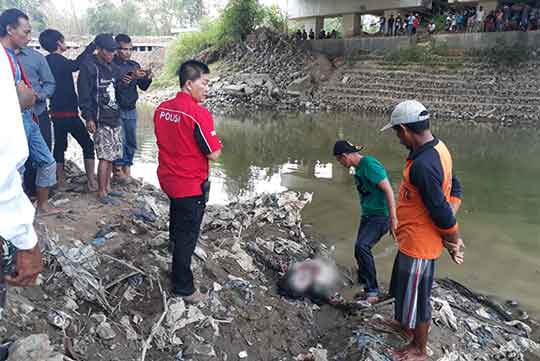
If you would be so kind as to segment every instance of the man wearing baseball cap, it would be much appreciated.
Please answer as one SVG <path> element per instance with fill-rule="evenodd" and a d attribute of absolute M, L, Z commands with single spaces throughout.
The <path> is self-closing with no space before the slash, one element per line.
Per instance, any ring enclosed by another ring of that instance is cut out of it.
<path fill-rule="evenodd" d="M 394 359 L 400 361 L 427 360 L 427 338 L 432 315 L 430 299 L 436 261 L 446 247 L 457 264 L 463 263 L 463 245 L 455 215 L 461 203 L 461 187 L 457 178 L 453 175 L 452 158 L 445 144 L 432 134 L 430 128 L 428 110 L 416 100 L 407 100 L 398 104 L 392 112 L 390 122 L 381 131 L 393 128 L 401 143 L 410 151 L 404 170 L 397 203 L 397 215 L 399 222 L 396 232 L 396 237 L 399 248 L 395 261 L 391 279 L 390 292 L 395 299 L 395 319 L 404 331 L 414 336 L 411 344 L 402 350 L 396 350 Z"/>
<path fill-rule="evenodd" d="M 120 196 L 120 193 L 111 191 L 110 182 L 112 171 L 112 162 L 122 157 L 122 144 L 120 110 L 116 98 L 116 89 L 129 86 L 124 82 L 120 81 L 121 77 L 120 70 L 112 61 L 118 46 L 111 34 L 99 34 L 94 40 L 97 50 L 96 55 L 90 57 L 81 65 L 77 85 L 79 96 L 79 107 L 81 108 L 82 116 L 86 121 L 87 130 L 94 135 L 94 140 L 96 155 L 99 160 L 98 171 L 98 199 L 100 203 L 118 205 L 118 201 L 111 196 Z"/>
<path fill-rule="evenodd" d="M 366 294 L 366 300 L 371 303 L 378 302 L 379 288 L 377 281 L 375 264 L 371 249 L 389 230 L 393 234 L 397 226 L 396 210 L 393 191 L 384 167 L 378 160 L 373 157 L 361 154 L 362 147 L 355 146 L 344 140 L 338 140 L 334 146 L 333 153 L 339 163 L 347 168 L 354 167 L 355 171 L 354 178 L 359 195 L 362 214 L 355 247 L 355 255 L 358 265 L 358 277 L 359 283 L 364 285 L 364 290 Z"/>

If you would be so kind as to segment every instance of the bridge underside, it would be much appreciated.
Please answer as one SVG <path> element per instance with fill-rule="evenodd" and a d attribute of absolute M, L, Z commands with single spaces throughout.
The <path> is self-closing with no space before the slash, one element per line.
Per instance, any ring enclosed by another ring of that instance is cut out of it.
<path fill-rule="evenodd" d="M 342 17 L 343 21 L 343 31 L 345 37 L 350 37 L 361 34 L 361 18 L 362 14 L 369 14 L 389 17 L 391 15 L 404 14 L 411 11 L 424 13 L 430 11 L 432 6 L 432 0 L 288 0 L 288 9 L 289 19 L 294 20 L 299 23 L 308 31 L 312 29 L 317 35 L 323 27 L 325 18 Z M 496 8 L 497 0 L 449 0 L 449 4 L 457 6 L 472 6 L 480 4 L 488 11 Z"/>

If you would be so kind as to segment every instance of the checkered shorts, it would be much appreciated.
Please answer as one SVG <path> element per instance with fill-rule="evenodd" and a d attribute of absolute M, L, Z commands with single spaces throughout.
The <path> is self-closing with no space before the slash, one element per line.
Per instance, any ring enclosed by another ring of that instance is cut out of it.
<path fill-rule="evenodd" d="M 122 158 L 122 142 L 121 127 L 117 127 L 113 128 L 108 126 L 98 126 L 96 133 L 94 135 L 94 139 L 96 154 L 99 160 L 113 161 Z"/>

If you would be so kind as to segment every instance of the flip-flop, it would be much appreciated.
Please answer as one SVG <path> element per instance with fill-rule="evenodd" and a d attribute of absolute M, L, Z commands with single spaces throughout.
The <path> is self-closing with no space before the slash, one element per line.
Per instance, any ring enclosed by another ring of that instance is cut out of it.
<path fill-rule="evenodd" d="M 119 198 L 123 198 L 125 195 L 125 193 L 117 191 L 110 191 L 109 193 L 108 191 L 108 196 L 113 197 Z"/>
<path fill-rule="evenodd" d="M 108 196 L 104 196 L 106 197 L 99 197 L 98 200 L 101 204 L 106 205 L 112 205 L 116 206 L 120 205 L 120 202 Z"/>

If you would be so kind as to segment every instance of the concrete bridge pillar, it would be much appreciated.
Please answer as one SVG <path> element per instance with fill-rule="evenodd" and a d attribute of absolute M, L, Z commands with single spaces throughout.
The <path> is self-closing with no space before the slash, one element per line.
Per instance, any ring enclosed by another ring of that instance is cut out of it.
<path fill-rule="evenodd" d="M 352 13 L 354 14 L 347 14 L 343 16 L 343 21 L 342 21 L 344 36 L 345 38 L 350 37 L 352 37 L 356 35 L 361 34 L 361 15 L 356 13 Z"/>
<path fill-rule="evenodd" d="M 308 18 L 304 18 L 297 21 L 299 22 L 301 27 L 302 27 L 308 32 L 309 32 L 311 28 L 314 32 L 316 37 L 317 38 L 321 30 L 323 29 L 324 25 L 324 17 L 312 17 Z"/>

